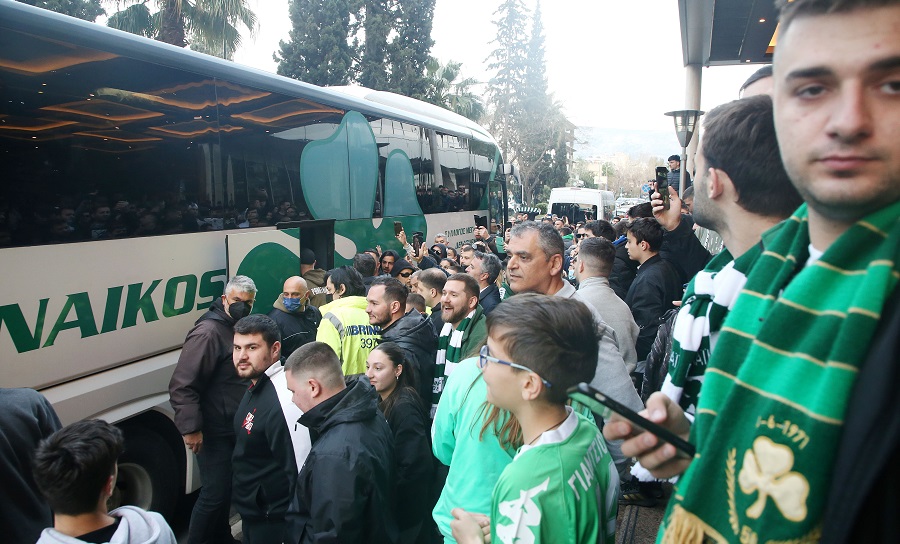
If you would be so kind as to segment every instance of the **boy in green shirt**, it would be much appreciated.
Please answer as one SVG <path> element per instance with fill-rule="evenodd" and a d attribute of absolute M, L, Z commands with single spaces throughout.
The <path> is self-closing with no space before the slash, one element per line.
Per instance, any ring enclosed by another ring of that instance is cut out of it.
<path fill-rule="evenodd" d="M 493 490 L 490 517 L 454 508 L 453 535 L 459 544 L 482 543 L 488 532 L 492 543 L 529 543 L 552 542 L 583 543 L 614 542 L 619 486 L 618 476 L 601 434 L 594 424 L 567 406 L 567 389 L 580 382 L 589 382 L 595 374 L 597 363 L 597 329 L 590 310 L 578 300 L 534 294 L 520 294 L 498 305 L 487 318 L 488 338 L 479 360 L 487 390 L 487 400 L 498 407 L 509 411 L 520 423 L 524 443 L 511 464 L 505 468 Z"/>

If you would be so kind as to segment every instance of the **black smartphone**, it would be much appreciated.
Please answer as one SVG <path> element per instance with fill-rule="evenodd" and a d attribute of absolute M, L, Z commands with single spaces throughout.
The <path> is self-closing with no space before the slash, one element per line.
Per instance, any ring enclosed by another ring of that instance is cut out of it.
<path fill-rule="evenodd" d="M 506 221 L 505 224 L 504 228 L 504 232 L 507 230 L 511 229 L 513 225 L 512 221 Z"/>
<path fill-rule="evenodd" d="M 394 221 L 394 227 L 395 235 L 399 235 L 403 230 L 402 224 L 398 221 Z"/>
<path fill-rule="evenodd" d="M 694 458 L 695 450 L 693 445 L 670 431 L 645 418 L 613 399 L 608 397 L 588 384 L 583 382 L 567 390 L 569 398 L 586 406 L 597 415 L 607 419 L 611 413 L 615 413 L 630 421 L 636 428 L 637 432 L 647 431 L 675 447 L 677 456 L 689 459 Z"/>
<path fill-rule="evenodd" d="M 668 178 L 668 170 L 665 166 L 656 167 L 656 190 L 660 195 L 665 209 L 669 209 L 670 201 L 669 203 Z"/>

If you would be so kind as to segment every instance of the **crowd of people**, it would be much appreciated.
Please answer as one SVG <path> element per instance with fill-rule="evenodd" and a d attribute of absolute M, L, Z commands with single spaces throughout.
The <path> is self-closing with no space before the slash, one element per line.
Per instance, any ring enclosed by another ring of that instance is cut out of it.
<path fill-rule="evenodd" d="M 742 98 L 707 113 L 694 162 L 692 191 L 656 193 L 616 223 L 518 215 L 505 230 L 476 218 L 475 242 L 454 249 L 440 232 L 429 246 L 421 233 L 397 235 L 403 251 L 366 249 L 348 266 L 320 271 L 314 252 L 302 251 L 300 275 L 285 279 L 283 292 L 268 315 L 251 314 L 257 288 L 250 277 L 237 276 L 188 333 L 169 387 L 176 425 L 197 459 L 203 484 L 192 513 L 188 542 L 232 542 L 229 510 L 240 513 L 244 543 L 613 542 L 619 504 L 668 501 L 659 536 L 661 542 L 893 542 L 900 538 L 896 517 L 900 414 L 892 403 L 898 375 L 900 247 L 900 100 L 900 4 L 891 0 L 797 0 L 783 5 L 774 64 L 743 85 Z M 11 526 L 17 542 L 174 542 L 162 517 L 130 506 L 107 512 L 123 438 L 118 428 L 90 420 L 62 428 L 48 403 L 34 391 L 2 390 L 9 420 L 21 439 L 7 456 L 20 497 L 3 514 L 20 516 Z M 619 415 L 593 413 L 566 394 L 583 382 L 693 444 L 693 458 Z M 725 247 L 713 256 L 695 235 L 696 226 L 716 231 Z"/>

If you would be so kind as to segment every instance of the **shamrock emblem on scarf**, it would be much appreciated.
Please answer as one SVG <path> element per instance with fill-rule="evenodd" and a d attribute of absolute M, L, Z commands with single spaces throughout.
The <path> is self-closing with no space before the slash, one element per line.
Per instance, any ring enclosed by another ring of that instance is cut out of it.
<path fill-rule="evenodd" d="M 789 447 L 777 444 L 767 437 L 756 437 L 752 450 L 746 450 L 742 468 L 739 474 L 739 483 L 741 489 L 746 495 L 758 490 L 759 495 L 756 501 L 745 512 L 752 519 L 759 518 L 766 506 L 767 496 L 771 498 L 783 516 L 789 520 L 797 522 L 806 518 L 807 512 L 806 502 L 809 492 L 809 483 L 802 474 L 790 471 L 794 462 L 794 453 Z"/>

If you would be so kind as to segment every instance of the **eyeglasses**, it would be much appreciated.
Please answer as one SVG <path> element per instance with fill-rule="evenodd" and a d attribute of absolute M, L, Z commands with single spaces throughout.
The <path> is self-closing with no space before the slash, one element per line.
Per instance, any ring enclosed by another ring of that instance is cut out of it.
<path fill-rule="evenodd" d="M 479 368 L 483 370 L 487 366 L 488 362 L 510 366 L 512 368 L 522 370 L 533 373 L 539 377 L 544 385 L 549 388 L 553 385 L 548 381 L 540 377 L 541 376 L 528 367 L 496 358 L 489 355 L 488 345 L 484 345 L 481 349 L 479 357 Z"/>
<path fill-rule="evenodd" d="M 398 275 L 402 277 L 406 278 L 410 277 L 413 273 L 412 271 L 403 271 L 405 272 L 400 272 Z"/>
<path fill-rule="evenodd" d="M 582 233 L 580 234 L 576 234 L 576 238 L 582 238 L 586 236 L 586 234 Z"/>

